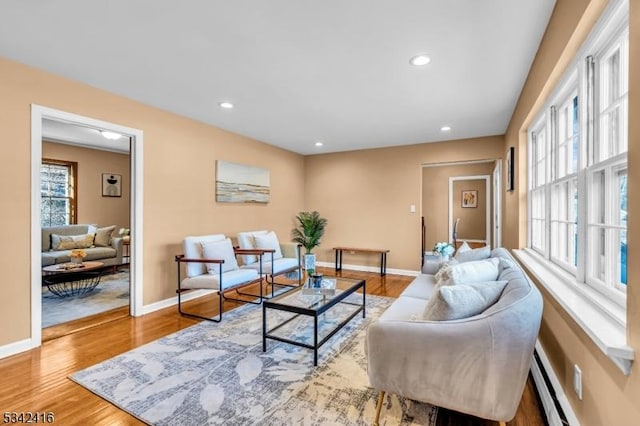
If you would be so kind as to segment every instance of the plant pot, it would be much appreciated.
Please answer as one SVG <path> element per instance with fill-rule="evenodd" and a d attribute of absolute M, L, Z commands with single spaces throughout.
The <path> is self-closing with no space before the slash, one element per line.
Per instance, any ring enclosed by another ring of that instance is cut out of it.
<path fill-rule="evenodd" d="M 304 268 L 307 272 L 309 274 L 313 274 L 315 270 L 315 267 L 316 255 L 312 253 L 310 253 L 304 255 Z"/>

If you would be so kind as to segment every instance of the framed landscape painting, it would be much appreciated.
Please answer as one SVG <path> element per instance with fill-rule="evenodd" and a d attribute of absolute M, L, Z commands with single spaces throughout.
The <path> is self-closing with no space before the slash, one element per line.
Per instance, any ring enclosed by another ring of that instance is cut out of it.
<path fill-rule="evenodd" d="M 216 170 L 216 201 L 228 203 L 268 203 L 270 200 L 270 179 L 269 170 L 245 165 L 218 160 Z"/>

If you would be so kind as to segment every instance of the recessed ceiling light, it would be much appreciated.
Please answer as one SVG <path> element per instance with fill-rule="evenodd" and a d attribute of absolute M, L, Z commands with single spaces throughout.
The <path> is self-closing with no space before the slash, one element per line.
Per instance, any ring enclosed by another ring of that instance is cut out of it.
<path fill-rule="evenodd" d="M 451 130 L 451 127 L 449 126 L 444 126 L 439 129 L 443 132 L 447 132 Z"/>
<path fill-rule="evenodd" d="M 121 138 L 123 136 L 120 134 L 115 132 L 107 131 L 101 131 L 102 136 L 110 140 L 116 140 Z"/>
<path fill-rule="evenodd" d="M 421 55 L 417 55 L 410 59 L 410 64 L 416 66 L 422 66 L 426 65 L 431 61 L 430 57 L 424 54 L 419 54 Z"/>
<path fill-rule="evenodd" d="M 318 142 L 315 143 L 316 148 L 317 147 L 319 147 L 323 146 L 323 142 L 318 141 Z"/>
<path fill-rule="evenodd" d="M 219 105 L 222 108 L 227 109 L 231 109 L 235 106 L 230 102 L 220 102 Z"/>

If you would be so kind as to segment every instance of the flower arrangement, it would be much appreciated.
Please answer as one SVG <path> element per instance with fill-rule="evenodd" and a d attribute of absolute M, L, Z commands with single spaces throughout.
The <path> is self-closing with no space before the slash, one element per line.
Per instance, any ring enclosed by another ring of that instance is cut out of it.
<path fill-rule="evenodd" d="M 70 257 L 83 258 L 85 258 L 87 255 L 85 251 L 86 250 L 78 249 L 74 249 L 70 251 Z"/>
<path fill-rule="evenodd" d="M 128 236 L 130 233 L 130 229 L 126 228 L 120 228 L 119 233 L 120 236 Z"/>
<path fill-rule="evenodd" d="M 443 256 L 447 257 L 452 255 L 454 251 L 454 248 L 450 243 L 446 242 L 438 242 L 433 246 L 433 251 L 441 256 Z"/>

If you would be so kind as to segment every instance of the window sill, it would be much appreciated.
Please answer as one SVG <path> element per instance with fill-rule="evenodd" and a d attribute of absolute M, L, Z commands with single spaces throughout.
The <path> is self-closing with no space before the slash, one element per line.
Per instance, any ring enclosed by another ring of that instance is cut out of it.
<path fill-rule="evenodd" d="M 531 250 L 513 250 L 514 255 L 583 330 L 596 345 L 625 375 L 629 375 L 634 356 L 634 350 L 627 345 L 626 332 L 626 313 L 624 308 L 613 303 L 604 296 L 587 286 L 578 286 L 573 277 L 559 267 L 550 263 Z"/>

